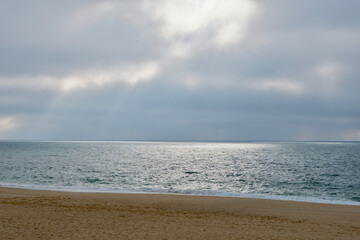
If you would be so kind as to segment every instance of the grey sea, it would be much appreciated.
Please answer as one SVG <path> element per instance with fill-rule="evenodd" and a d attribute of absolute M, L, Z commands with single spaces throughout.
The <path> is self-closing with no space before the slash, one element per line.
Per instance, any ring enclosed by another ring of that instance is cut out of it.
<path fill-rule="evenodd" d="M 0 146 L 0 186 L 67 191 L 164 193 L 264 198 L 360 205 L 360 142 L 147 142 L 143 141 L 59 142 L 9 142 L 1 141 Z"/>

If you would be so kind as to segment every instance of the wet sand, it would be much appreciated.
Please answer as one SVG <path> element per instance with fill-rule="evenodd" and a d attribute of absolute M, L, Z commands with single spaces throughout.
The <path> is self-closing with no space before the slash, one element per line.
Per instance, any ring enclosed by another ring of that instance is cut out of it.
<path fill-rule="evenodd" d="M 310 203 L 275 200 L 198 196 L 190 196 L 163 194 L 124 194 L 102 193 L 81 193 L 40 191 L 6 188 L 0 188 L 0 233 L 1 239 L 353 239 L 360 239 L 360 206 L 356 206 Z"/>

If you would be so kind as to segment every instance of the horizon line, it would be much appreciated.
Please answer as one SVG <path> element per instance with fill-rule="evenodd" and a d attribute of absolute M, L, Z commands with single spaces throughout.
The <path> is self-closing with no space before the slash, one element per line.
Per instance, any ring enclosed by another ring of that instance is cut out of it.
<path fill-rule="evenodd" d="M 221 143 L 230 142 L 228 143 L 235 142 L 233 143 L 240 142 L 360 142 L 360 140 L 284 140 L 286 139 L 280 140 L 268 140 L 264 139 L 260 140 L 235 140 L 227 139 L 223 140 L 207 139 L 178 139 L 180 140 L 172 139 L 98 139 L 100 140 L 92 139 L 0 139 L 0 142 L 217 142 Z"/>

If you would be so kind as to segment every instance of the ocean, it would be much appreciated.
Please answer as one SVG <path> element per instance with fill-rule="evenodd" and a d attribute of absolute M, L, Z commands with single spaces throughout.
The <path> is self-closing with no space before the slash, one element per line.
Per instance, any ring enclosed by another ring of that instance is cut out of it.
<path fill-rule="evenodd" d="M 144 193 L 162 193 L 259 198 L 360 205 L 360 142 L 161 142 L 131 141 L 98 141 L 30 142 L 0 141 L 0 186 L 65 191 Z"/>

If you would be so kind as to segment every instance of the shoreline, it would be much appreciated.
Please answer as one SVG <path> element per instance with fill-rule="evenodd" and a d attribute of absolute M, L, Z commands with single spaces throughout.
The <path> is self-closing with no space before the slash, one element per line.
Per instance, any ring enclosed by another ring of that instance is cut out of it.
<path fill-rule="evenodd" d="M 5 188 L 26 190 L 41 191 L 45 191 L 71 193 L 98 193 L 121 194 L 147 194 L 164 195 L 195 196 L 215 197 L 238 198 L 242 198 L 257 199 L 287 201 L 305 203 L 331 204 L 338 205 L 360 206 L 360 202 L 349 200 L 339 200 L 316 198 L 317 197 L 298 196 L 273 195 L 257 194 L 242 194 L 225 192 L 225 193 L 213 191 L 214 194 L 204 194 L 200 191 L 193 191 L 191 194 L 189 189 L 189 191 L 179 192 L 181 191 L 175 192 L 137 191 L 126 190 L 120 189 L 94 189 L 63 187 L 36 186 L 16 185 L 1 185 L 0 183 L 0 188 Z"/>
<path fill-rule="evenodd" d="M 114 239 L 215 239 L 237 239 L 241 238 L 250 239 L 254 238 L 263 239 L 354 239 L 360 235 L 360 206 L 263 199 L 213 196 L 200 196 L 171 194 L 111 193 L 66 192 L 22 189 L 0 187 L 0 209 L 1 227 L 0 234 L 7 239 L 64 239 L 69 238 L 84 239 L 91 238 Z"/>

